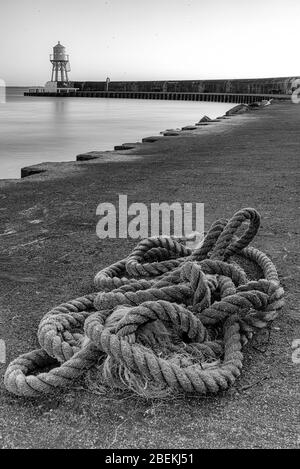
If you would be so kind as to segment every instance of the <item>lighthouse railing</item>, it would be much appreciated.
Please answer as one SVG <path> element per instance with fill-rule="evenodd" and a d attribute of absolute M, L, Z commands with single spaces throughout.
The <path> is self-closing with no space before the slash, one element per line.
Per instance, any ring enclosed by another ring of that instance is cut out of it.
<path fill-rule="evenodd" d="M 69 60 L 69 55 L 67 54 L 50 54 L 50 61 L 55 61 L 68 62 Z"/>

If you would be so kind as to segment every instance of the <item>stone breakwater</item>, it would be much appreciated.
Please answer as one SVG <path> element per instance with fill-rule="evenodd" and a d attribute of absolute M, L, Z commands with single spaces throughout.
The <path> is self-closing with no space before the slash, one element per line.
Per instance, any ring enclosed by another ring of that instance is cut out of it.
<path fill-rule="evenodd" d="M 81 92 L 101 92 L 110 91 L 116 93 L 120 92 L 137 93 L 157 93 L 170 95 L 175 94 L 230 94 L 257 95 L 261 94 L 282 95 L 290 94 L 300 85 L 300 77 L 295 76 L 293 77 L 263 78 L 257 79 L 195 80 L 163 81 L 112 81 L 108 84 L 105 82 L 98 82 L 84 81 L 72 82 L 72 86 L 76 88 Z"/>
<path fill-rule="evenodd" d="M 259 99 L 268 99 L 272 97 L 280 100 L 289 99 L 291 95 L 300 85 L 300 77 L 281 77 L 277 78 L 249 79 L 217 80 L 190 80 L 168 81 L 154 81 L 98 82 L 83 81 L 77 82 L 71 82 L 70 87 L 66 88 L 64 83 L 58 82 L 56 90 L 45 88 L 33 88 L 24 94 L 28 96 L 63 96 L 99 98 L 111 98 L 177 100 L 200 101 L 237 103 L 252 103 Z"/>

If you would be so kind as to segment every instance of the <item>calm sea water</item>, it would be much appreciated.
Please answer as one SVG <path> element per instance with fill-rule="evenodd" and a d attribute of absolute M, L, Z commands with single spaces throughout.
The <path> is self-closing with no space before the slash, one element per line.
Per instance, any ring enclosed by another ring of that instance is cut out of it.
<path fill-rule="evenodd" d="M 6 88 L 6 103 L 0 103 L 0 178 L 19 178 L 21 167 L 47 161 L 67 161 L 74 160 L 77 154 L 94 150 L 112 150 L 114 146 L 126 142 L 140 141 L 144 137 L 157 134 L 168 128 L 175 128 L 195 123 L 204 115 L 214 118 L 224 114 L 233 104 L 175 101 L 116 99 L 68 98 L 32 97 L 23 97 L 26 88 Z"/>

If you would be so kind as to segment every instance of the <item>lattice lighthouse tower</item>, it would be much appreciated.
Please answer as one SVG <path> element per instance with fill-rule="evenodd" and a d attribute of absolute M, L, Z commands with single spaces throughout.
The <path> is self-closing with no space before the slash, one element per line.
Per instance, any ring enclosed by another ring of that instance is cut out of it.
<path fill-rule="evenodd" d="M 60 44 L 60 41 L 58 41 L 58 44 L 53 47 L 53 54 L 50 55 L 50 60 L 52 64 L 52 71 L 51 82 L 59 83 L 62 85 L 68 85 L 69 83 L 68 73 L 71 69 L 70 68 L 69 55 L 66 54 L 66 50 L 64 46 Z"/>

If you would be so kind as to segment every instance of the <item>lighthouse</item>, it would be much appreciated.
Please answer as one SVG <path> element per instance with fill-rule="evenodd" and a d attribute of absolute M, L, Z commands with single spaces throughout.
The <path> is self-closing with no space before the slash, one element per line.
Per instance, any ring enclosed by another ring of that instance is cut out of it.
<path fill-rule="evenodd" d="M 56 94 L 56 95 L 69 93 L 74 92 L 78 89 L 72 87 L 70 83 L 68 74 L 71 70 L 70 67 L 69 56 L 66 52 L 66 48 L 59 42 L 53 47 L 53 52 L 50 56 L 50 61 L 52 65 L 51 81 L 49 81 L 45 84 L 44 91 L 45 93 Z"/>
<path fill-rule="evenodd" d="M 64 85 L 62 84 L 68 85 L 68 72 L 70 72 L 70 68 L 69 55 L 66 54 L 66 50 L 64 46 L 58 40 L 58 44 L 53 47 L 53 54 L 50 55 L 50 61 L 52 64 L 52 71 L 51 82 L 55 81 L 56 82 L 62 82 L 59 84 Z"/>

